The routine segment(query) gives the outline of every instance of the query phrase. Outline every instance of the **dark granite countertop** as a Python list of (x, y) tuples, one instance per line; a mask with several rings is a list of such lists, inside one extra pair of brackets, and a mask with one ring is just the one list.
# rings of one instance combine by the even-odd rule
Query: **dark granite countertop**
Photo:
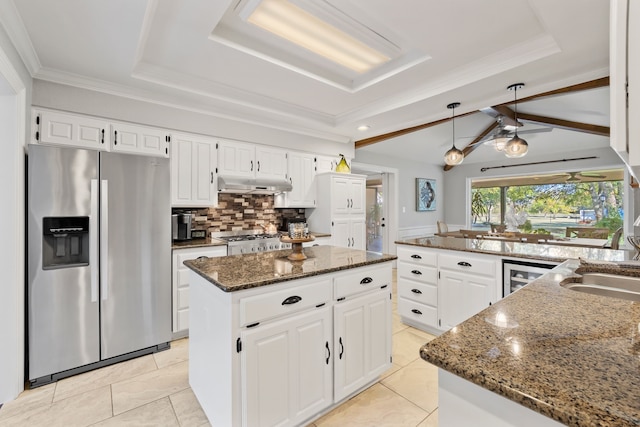
[(541, 244), (535, 243), (509, 242), (495, 240), (473, 239), (434, 236), (397, 240), (395, 244), (418, 246), (451, 250), (480, 253), (509, 257), (562, 262), (568, 259), (590, 259), (608, 261), (623, 261), (631, 259), (634, 255), (634, 251), (624, 250), (618, 250)]
[(222, 246), (226, 246), (227, 243), (225, 241), (213, 238), (206, 238), (202, 239), (193, 239), (185, 241), (174, 241), (172, 245), (172, 249), (178, 249), (197, 248), (201, 247)]
[(185, 265), (225, 292), (230, 292), (263, 286), (286, 281), (385, 262), (395, 260), (396, 256), (332, 246), (321, 245), (303, 249), (307, 259), (303, 261), (291, 261), (286, 258), (292, 250), (285, 250), (185, 261)]
[(581, 263), (577, 260), (568, 260), (540, 278), (491, 306), (423, 346), (419, 352), (423, 359), (445, 370), (567, 425), (576, 426), (640, 426), (640, 303), (579, 292), (561, 287), (560, 282), (576, 280), (575, 270)]
[[(228, 243), (222, 240), (214, 238), (207, 238), (203, 239), (195, 239), (184, 241), (172, 241), (172, 249), (177, 249), (196, 248), (201, 247), (220, 246), (224, 246)], [(310, 234), (317, 238), (329, 237), (332, 235), (329, 233), (323, 233), (311, 232)]]

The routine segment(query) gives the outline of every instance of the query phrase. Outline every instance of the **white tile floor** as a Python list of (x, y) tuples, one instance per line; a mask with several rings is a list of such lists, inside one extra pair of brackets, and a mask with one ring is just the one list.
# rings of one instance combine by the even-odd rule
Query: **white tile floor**
[[(64, 379), (52, 384), (23, 392), (16, 400), (6, 403), (0, 410), (0, 426), (82, 426), (210, 426), (188, 384), (188, 338), (172, 342), (171, 349)], [(309, 426), (363, 426), (438, 427), (437, 411), (438, 397), (436, 368), (419, 358), (419, 348), (434, 336), (402, 324), (396, 312), (396, 290), (394, 269), (393, 316), (393, 366), (377, 383), (314, 422)]]

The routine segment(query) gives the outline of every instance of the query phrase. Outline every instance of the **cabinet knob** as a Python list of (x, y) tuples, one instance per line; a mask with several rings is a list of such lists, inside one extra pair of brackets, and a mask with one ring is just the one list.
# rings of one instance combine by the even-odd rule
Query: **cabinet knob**
[(371, 277), (364, 277), (360, 282), (360, 284), (368, 284), (374, 281), (373, 280)]
[(339, 344), (341, 348), (339, 355), (339, 359), (341, 360), (344, 352), (344, 347), (341, 336), (339, 339)]
[(418, 294), (422, 294), (422, 293), (419, 289), (415, 289), (415, 288), (411, 290), (413, 293)]
[(412, 270), (411, 273), (414, 274), (418, 275), (422, 275), (421, 271), (417, 270)]
[(328, 341), (325, 342), (325, 347), (327, 351), (326, 363), (328, 366), (330, 358), (331, 354)]
[(254, 165), (254, 163), (252, 159), (250, 162), (250, 171), (253, 171)]
[(472, 265), (470, 263), (463, 261), (456, 263), (460, 266), (465, 267), (471, 267)]
[(414, 254), (410, 256), (412, 257), (410, 258), (417, 259), (422, 259), (422, 257), (420, 255)]
[(412, 313), (419, 315), (422, 315), (422, 312), (420, 310), (416, 309), (412, 309), (412, 311), (411, 309)]

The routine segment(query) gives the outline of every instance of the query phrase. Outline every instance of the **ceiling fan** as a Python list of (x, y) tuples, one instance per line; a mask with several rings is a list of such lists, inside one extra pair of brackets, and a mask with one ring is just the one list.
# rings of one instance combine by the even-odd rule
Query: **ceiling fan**
[[(478, 142), (490, 145), (494, 145), (494, 148), (498, 151), (503, 151), (506, 144), (515, 135), (514, 130), (524, 125), (520, 122), (516, 122), (510, 119), (508, 121), (514, 124), (506, 124), (508, 118), (501, 114), (494, 117), (498, 124), (498, 125), (494, 131)], [(518, 130), (518, 134), (528, 134), (550, 132), (554, 129), (546, 126), (545, 128), (526, 130)], [(483, 112), (487, 112), (484, 109)]]
[(551, 175), (547, 178), (547, 183), (574, 183), (592, 181), (590, 180), (607, 178), (607, 176), (600, 174), (596, 172), (582, 172), (576, 171), (574, 172), (569, 172)]

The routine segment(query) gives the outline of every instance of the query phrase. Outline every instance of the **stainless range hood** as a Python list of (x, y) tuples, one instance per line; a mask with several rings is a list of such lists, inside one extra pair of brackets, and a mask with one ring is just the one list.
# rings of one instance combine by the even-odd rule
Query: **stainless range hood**
[(290, 182), (283, 178), (282, 180), (266, 179), (259, 179), (242, 177), (224, 176), (218, 176), (218, 191), (224, 193), (242, 193), (261, 194), (276, 194), (293, 190)]

